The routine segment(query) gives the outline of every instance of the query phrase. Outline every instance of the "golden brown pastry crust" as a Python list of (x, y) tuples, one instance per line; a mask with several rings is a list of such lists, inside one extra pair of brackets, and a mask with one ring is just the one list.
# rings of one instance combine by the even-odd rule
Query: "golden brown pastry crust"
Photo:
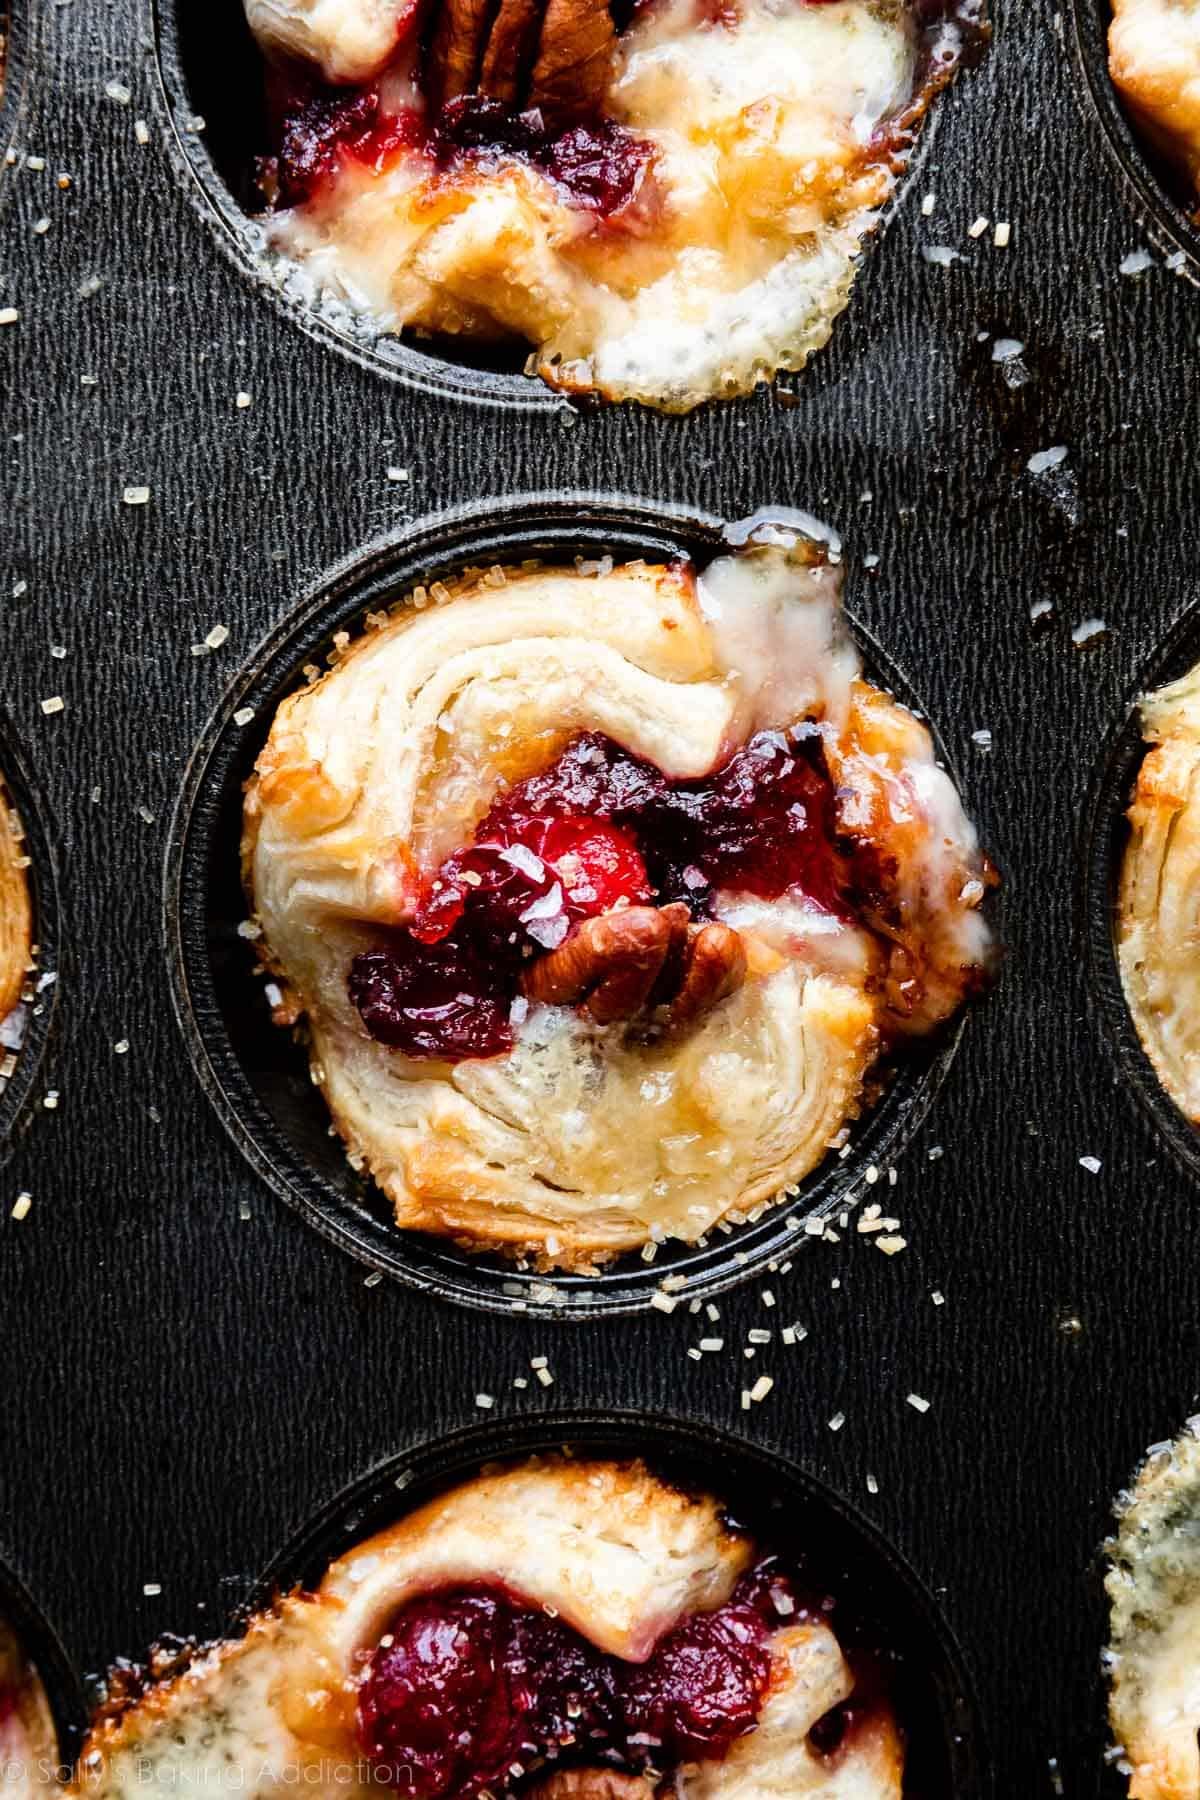
[(1111, 1608), (1110, 1681), (1110, 1718), (1115, 1740), (1128, 1767), (1130, 1800), (1200, 1800), (1200, 1436), (1200, 1420), (1191, 1420), (1179, 1439), (1152, 1449), (1130, 1492), (1121, 1497), (1106, 1583)]
[[(716, 561), (698, 580), (689, 568), (632, 564), (587, 575), (556, 569), (489, 570), (425, 592), (341, 650), (330, 674), (282, 703), (246, 795), (243, 870), (280, 989), (279, 1021), (306, 1017), (313, 1075), (350, 1150), (392, 1201), (397, 1223), (553, 1267), (587, 1270), (656, 1236), (695, 1241), (719, 1219), (738, 1221), (811, 1172), (857, 1109), (882, 1030), (927, 1031), (954, 1009), (988, 948), (976, 840), (922, 724), (861, 680), (837, 610), (837, 575), (802, 544), (762, 546)], [(506, 785), (548, 765), (578, 731), (599, 730), (676, 778), (706, 775), (758, 729), (785, 727), (810, 714), (827, 722), (830, 771), (845, 796), (843, 826), (877, 845), (889, 874), (875, 936), (802, 903), (718, 894), (719, 922), (745, 946), (736, 981), (717, 984), (710, 1007), (653, 1040), (570, 1007), (531, 1003), (508, 1055), (451, 1064), (411, 1060), (370, 1038), (346, 991), (350, 963), (381, 928), (410, 921), (428, 883)]]
[(1123, 986), (1138, 1034), (1162, 1084), (1187, 1118), (1200, 1123), (1200, 744), (1200, 669), (1193, 669), (1179, 681), (1145, 698), (1142, 705), (1143, 731), (1152, 747), (1141, 765), (1128, 815), (1131, 829), (1122, 864), (1117, 917), (1118, 956)]
[(1112, 78), (1138, 124), (1155, 147), (1180, 167), (1190, 186), (1200, 192), (1200, 4), (1195, 0), (1113, 0), (1109, 42), (1109, 59)]
[(0, 1020), (6, 1018), (18, 1004), (26, 977), (31, 967), (32, 939), (32, 904), (27, 870), (28, 862), (20, 820), (0, 786)]
[[(753, 1555), (753, 1544), (728, 1525), (713, 1498), (682, 1492), (635, 1462), (535, 1458), (456, 1487), (337, 1560), (314, 1595), (292, 1594), (252, 1620), (244, 1640), (212, 1646), (185, 1671), (93, 1728), (70, 1794), (95, 1800), (135, 1800), (152, 1768), (162, 1790), (241, 1793), (253, 1800), (270, 1800), (296, 1789), (358, 1797), (381, 1791), (357, 1753), (357, 1689), (368, 1653), (406, 1599), (458, 1583), (499, 1582), (524, 1599), (551, 1607), (598, 1647), (629, 1660), (642, 1660), (681, 1617), (722, 1604)], [(772, 1687), (759, 1731), (739, 1743), (726, 1786), (694, 1800), (750, 1800), (788, 1791), (779, 1782), (790, 1774), (795, 1792), (821, 1800), (896, 1800), (900, 1743), (886, 1706), (831, 1759), (810, 1754), (803, 1738), (817, 1718), (851, 1692), (853, 1683), (831, 1631), (815, 1624), (774, 1634)]]

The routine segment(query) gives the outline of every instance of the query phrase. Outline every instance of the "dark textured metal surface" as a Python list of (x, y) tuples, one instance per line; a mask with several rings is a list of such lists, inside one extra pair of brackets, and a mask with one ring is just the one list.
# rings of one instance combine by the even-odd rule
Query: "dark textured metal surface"
[[(1195, 593), (1190, 535), (1200, 499), (1194, 361), (1200, 298), (1159, 262), (1135, 279), (1118, 269), (1143, 236), (1074, 60), (1072, 21), (1045, 3), (1001, 6), (994, 53), (946, 102), (913, 189), (866, 265), (852, 309), (789, 403), (771, 394), (677, 422), (629, 411), (504, 410), (437, 397), (352, 360), (282, 315), (218, 244), (218, 225), (171, 139), (148, 3), (24, 0), (4, 133), (47, 165), (0, 170), (0, 302), (21, 312), (1, 333), (0, 696), (57, 856), (63, 950), (55, 1026), (34, 1091), (59, 1090), (57, 1111), (31, 1109), (0, 1170), (0, 1553), (21, 1572), (81, 1669), (141, 1650), (161, 1630), (210, 1630), (294, 1530), (372, 1463), (473, 1421), (477, 1391), (498, 1394), (496, 1415), (618, 1404), (710, 1422), (787, 1455), (864, 1509), (940, 1600), (973, 1672), (1003, 1795), (1051, 1795), (1096, 1795), (1105, 1785), (1097, 1558), (1110, 1499), (1147, 1443), (1178, 1426), (1200, 1389), (1200, 1260), (1194, 1255), (1196, 1189), (1121, 1075), (1083, 958), (1088, 922), (1081, 854), (1095, 780), (1144, 665)], [(304, 1225), (246, 1166), (199, 1087), (172, 1012), (159, 906), (167, 825), (197, 737), (236, 669), (337, 562), (412, 516), (493, 493), (609, 486), (734, 518), (771, 499), (808, 506), (846, 535), (852, 606), (929, 705), (1007, 880), (1000, 910), (1010, 953), (998, 992), (977, 1014), (892, 1192), (911, 1247), (890, 1261), (861, 1239), (799, 1255), (791, 1272), (721, 1298), (725, 1354), (688, 1361), (698, 1326), (684, 1313), (575, 1327), (487, 1318), (382, 1284)], [(740, 1356), (746, 1328), (798, 1318), (810, 1328), (803, 1345)], [(982, 331), (1023, 339), (1031, 381), (1009, 390)], [(1007, 251), (965, 234), (976, 213), (1014, 223)], [(1029, 453), (1061, 442), (1071, 453), (1055, 479), (1028, 475)], [(774, 1392), (747, 1414), (737, 1399), (747, 1371), (775, 1376)], [(1069, 631), (1091, 614), (1108, 620), (1104, 644), (1081, 654)], [(537, 1352), (550, 1355), (554, 1387), (511, 1388)], [(190, 651), (219, 622), (231, 636), (212, 656)], [(949, 268), (921, 259), (929, 242), (964, 251)], [(19, 1189), (34, 1195), (23, 1223), (7, 1216)], [(145, 483), (149, 506), (123, 506), (122, 489)], [(1028, 609), (1045, 599), (1054, 612), (1036, 633)], [(104, 95), (114, 78), (133, 90), (130, 106)]]

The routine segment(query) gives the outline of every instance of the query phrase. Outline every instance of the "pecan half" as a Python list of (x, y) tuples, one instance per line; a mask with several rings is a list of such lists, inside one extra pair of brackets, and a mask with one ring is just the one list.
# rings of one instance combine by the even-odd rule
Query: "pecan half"
[(746, 978), (747, 960), (744, 942), (736, 930), (715, 921), (698, 927), (690, 926), (682, 980), (668, 1008), (667, 1023), (669, 1027), (678, 1028), (690, 1023), (738, 989)]
[(518, 109), (540, 108), (549, 123), (560, 125), (597, 111), (610, 81), (616, 36), (608, 0), (498, 0), (440, 0), (430, 46), (431, 97), (437, 106), (474, 92)]
[(661, 908), (633, 906), (584, 921), (560, 947), (537, 960), (525, 971), (522, 986), (527, 997), (553, 1005), (581, 1005), (598, 1024), (631, 1019), (645, 1009), (663, 1008), (662, 1022), (669, 1030), (692, 1022), (742, 985), (746, 972), (746, 951), (738, 932), (717, 923), (693, 925), (686, 905), (675, 902)]

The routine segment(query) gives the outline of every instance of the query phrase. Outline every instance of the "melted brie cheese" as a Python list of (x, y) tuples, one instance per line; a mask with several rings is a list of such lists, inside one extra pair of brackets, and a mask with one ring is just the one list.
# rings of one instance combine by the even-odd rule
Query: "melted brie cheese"
[(356, 83), (368, 81), (394, 54), (402, 23), (413, 12), (413, 0), (244, 0), (247, 22), (265, 52), (312, 61), (330, 83)]
[(379, 173), (349, 163), (324, 194), (273, 222), (272, 240), (382, 329), (529, 339), (540, 374), (554, 384), (684, 411), (710, 396), (742, 393), (780, 369), (798, 369), (825, 340), (848, 297), (862, 243), (896, 178), (872, 144), (880, 124), (911, 101), (915, 71), (915, 36), (909, 9), (898, 0), (741, 0), (732, 19), (715, 24), (701, 15), (697, 0), (659, 0), (622, 37), (606, 110), (658, 153), (653, 179), (664, 202), (647, 233), (607, 226), (569, 205), (552, 182), (522, 163), (470, 164), (436, 179), (423, 155), (401, 155)]

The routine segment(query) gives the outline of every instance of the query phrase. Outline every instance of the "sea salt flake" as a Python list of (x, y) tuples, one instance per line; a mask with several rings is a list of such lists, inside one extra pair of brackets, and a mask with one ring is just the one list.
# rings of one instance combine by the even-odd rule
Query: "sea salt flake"
[(1098, 1174), (1102, 1167), (1102, 1160), (1093, 1155), (1089, 1154), (1082, 1156), (1078, 1159), (1081, 1167), (1091, 1174)]
[(1058, 467), (1065, 461), (1069, 453), (1067, 445), (1058, 444), (1033, 453), (1027, 460), (1027, 470), (1036, 476)]

